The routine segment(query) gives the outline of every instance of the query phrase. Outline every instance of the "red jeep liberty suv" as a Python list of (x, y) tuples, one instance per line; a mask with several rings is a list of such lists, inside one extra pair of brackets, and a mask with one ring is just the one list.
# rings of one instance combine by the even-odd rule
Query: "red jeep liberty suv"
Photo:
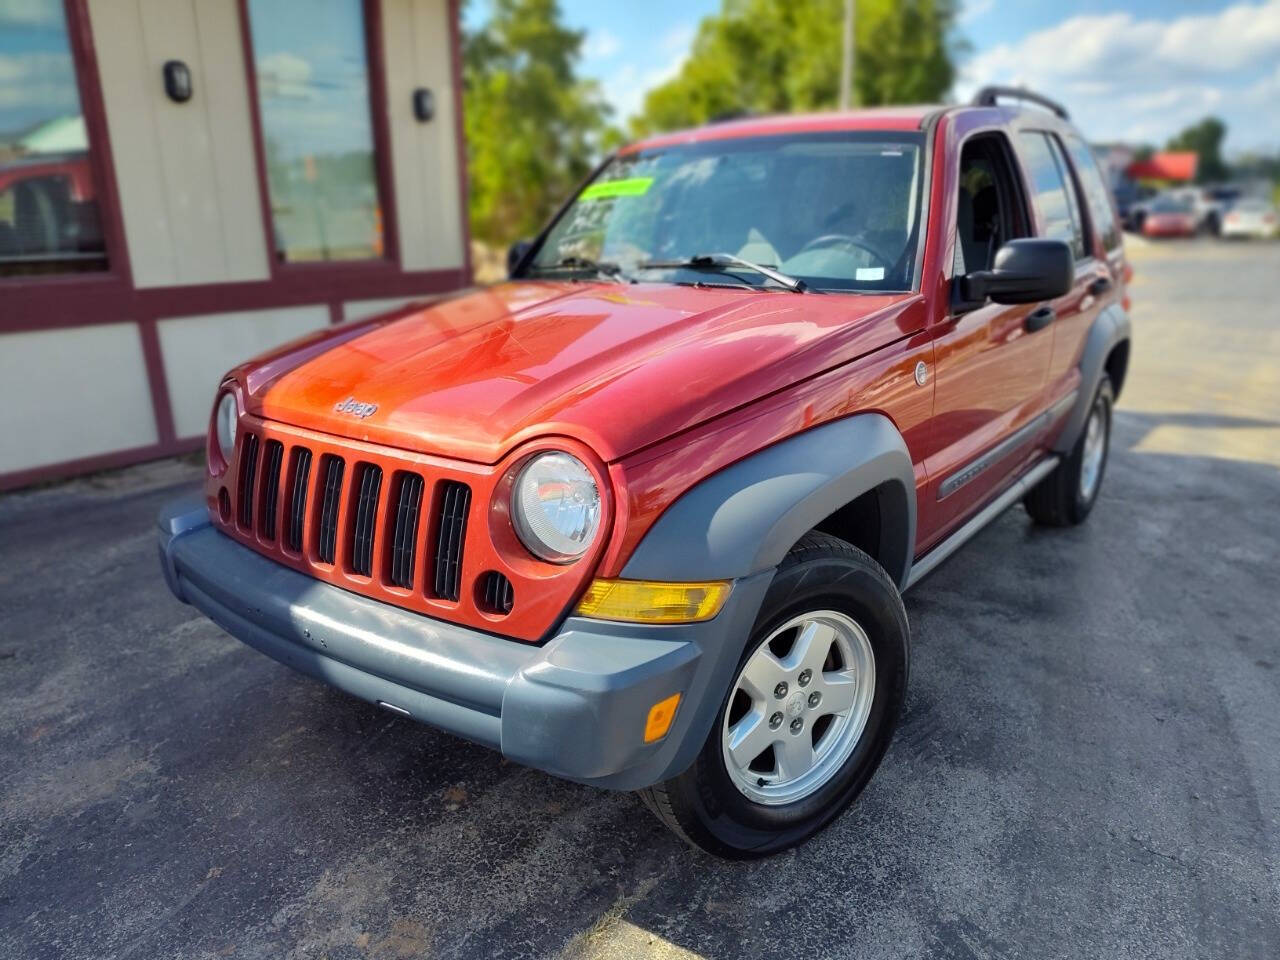
[(738, 120), (634, 143), (608, 159), (535, 240), (512, 247), (509, 282), (314, 334), (230, 371), (215, 398), (203, 495), (168, 507), (160, 519), (162, 564), (171, 591), (257, 650), (383, 707), (500, 750), (509, 759), (587, 784), (639, 791), (652, 811), (683, 838), (719, 855), (750, 858), (783, 850), (813, 835), (857, 797), (886, 753), (908, 686), (909, 626), (900, 595), (1016, 500), (1042, 525), (1080, 524), (1096, 502), (1108, 455), (1112, 406), (1128, 367), (1127, 266), (1110, 197), (1089, 148), (1058, 105), (1027, 92), (988, 87), (971, 104)]

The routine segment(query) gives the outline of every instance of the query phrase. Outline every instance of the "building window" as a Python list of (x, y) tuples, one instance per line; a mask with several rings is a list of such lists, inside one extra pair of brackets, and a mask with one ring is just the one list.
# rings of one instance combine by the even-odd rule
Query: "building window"
[(90, 151), (62, 0), (28, 0), (18, 4), (0, 3), (0, 277), (40, 275), (105, 270), (107, 260), (90, 160)]
[(276, 258), (283, 262), (298, 262), (369, 259), (383, 256), (382, 217), (375, 167), (366, 36), (362, 0), (249, 0), (250, 25)]

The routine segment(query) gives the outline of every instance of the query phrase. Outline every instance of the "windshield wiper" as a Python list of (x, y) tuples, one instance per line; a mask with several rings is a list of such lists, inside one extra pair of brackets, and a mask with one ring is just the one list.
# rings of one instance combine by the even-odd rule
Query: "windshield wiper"
[(552, 265), (532, 265), (527, 269), (538, 272), (553, 270), (580, 270), (591, 271), (602, 276), (630, 281), (620, 264), (606, 261), (597, 261), (590, 258), (570, 254)]
[(802, 293), (817, 292), (801, 279), (793, 277), (769, 267), (755, 263), (728, 253), (706, 253), (694, 255), (686, 259), (660, 260), (647, 261), (638, 265), (638, 269), (672, 269), (713, 270), (728, 272), (727, 268), (738, 267), (751, 270), (792, 291)]

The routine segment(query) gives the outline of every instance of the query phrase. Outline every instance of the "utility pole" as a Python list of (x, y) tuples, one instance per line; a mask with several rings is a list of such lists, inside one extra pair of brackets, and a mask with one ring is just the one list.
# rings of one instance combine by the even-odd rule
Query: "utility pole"
[(851, 108), (853, 99), (854, 62), (854, 25), (856, 0), (845, 0), (844, 11), (844, 26), (841, 80), (839, 101), (840, 109), (846, 110)]

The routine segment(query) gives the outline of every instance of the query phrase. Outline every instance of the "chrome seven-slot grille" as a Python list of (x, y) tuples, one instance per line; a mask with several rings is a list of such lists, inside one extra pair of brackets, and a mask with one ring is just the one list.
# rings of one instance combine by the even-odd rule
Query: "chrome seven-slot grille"
[[(330, 452), (316, 452), (303, 444), (292, 444), (287, 452), (284, 443), (245, 431), (242, 435), (235, 491), (235, 522), (241, 533), (253, 535), (266, 546), (278, 544), (312, 564), (335, 565), (342, 555), (346, 572), (404, 590), (413, 590), (419, 554), (428, 565), (422, 588), (428, 598), (458, 602), (462, 587), (463, 554), (473, 491), (468, 484), (453, 479), (428, 478), (411, 469), (394, 469), (388, 479), (380, 465)], [(492, 614), (510, 613), (515, 599), (509, 580), (499, 573), (488, 572), (481, 587), (480, 604)], [(419, 528), (426, 523), (425, 549), (419, 549)]]

